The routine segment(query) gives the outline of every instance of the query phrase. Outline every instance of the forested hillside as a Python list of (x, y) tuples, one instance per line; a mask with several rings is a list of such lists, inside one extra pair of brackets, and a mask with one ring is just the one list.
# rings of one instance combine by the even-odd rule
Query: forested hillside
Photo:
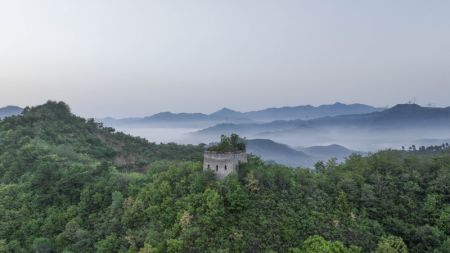
[(94, 122), (73, 116), (65, 103), (50, 102), (42, 106), (25, 109), (23, 115), (6, 118), (0, 122), (0, 252), (286, 252), (450, 252), (450, 152), (446, 151), (421, 154), (415, 152), (385, 151), (364, 157), (353, 155), (343, 165), (334, 162), (318, 163), (315, 170), (289, 168), (280, 165), (266, 164), (253, 156), (237, 175), (231, 175), (222, 181), (215, 179), (213, 173), (202, 172), (201, 159), (204, 146), (159, 145), (122, 134)]

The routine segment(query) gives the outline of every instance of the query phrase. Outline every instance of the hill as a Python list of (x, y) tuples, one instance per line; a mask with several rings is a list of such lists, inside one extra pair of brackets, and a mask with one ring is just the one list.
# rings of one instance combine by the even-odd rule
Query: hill
[(338, 162), (342, 162), (351, 155), (354, 154), (358, 154), (363, 155), (364, 153), (362, 152), (350, 150), (347, 148), (343, 146), (335, 144), (331, 144), (331, 145), (320, 146), (302, 147), (297, 147), (296, 149), (314, 157), (317, 160), (328, 161), (329, 159), (336, 158)]
[(371, 128), (373, 129), (382, 128), (392, 128), (403, 127), (408, 128), (424, 126), (433, 127), (444, 127), (446, 123), (450, 122), (450, 108), (433, 108), (423, 107), (413, 104), (400, 104), (383, 111), (364, 114), (343, 115), (331, 117), (325, 117), (316, 119), (308, 120), (274, 121), (269, 123), (235, 124), (222, 124), (202, 130), (202, 132), (212, 132), (216, 131), (220, 132), (227, 131), (273, 131), (282, 129), (307, 128), (326, 128), (347, 126)]
[(127, 170), (141, 170), (152, 161), (164, 159), (191, 160), (201, 160), (203, 148), (199, 146), (168, 144), (159, 144), (151, 143), (141, 138), (134, 137), (118, 132), (109, 127), (105, 127), (100, 123), (78, 117), (72, 114), (68, 106), (61, 102), (49, 102), (43, 105), (26, 109), (22, 115), (7, 118), (0, 122), (0, 130), (2, 134), (2, 145), (0, 149), (2, 153), (3, 163), (14, 160), (16, 156), (15, 152), (19, 152), (24, 147), (31, 147), (56, 152), (63, 156), (76, 157), (82, 154), (93, 159), (112, 162), (120, 168)]
[(211, 114), (209, 116), (213, 118), (222, 119), (226, 119), (231, 120), (236, 119), (238, 120), (247, 118), (244, 113), (243, 113), (229, 109), (230, 108), (222, 108), (222, 109)]
[(256, 121), (266, 121), (285, 120), (289, 120), (304, 119), (302, 120), (342, 115), (359, 114), (363, 114), (385, 110), (381, 108), (377, 108), (370, 106), (362, 104), (350, 104), (337, 103), (329, 105), (321, 105), (316, 107), (308, 105), (302, 106), (289, 107), (273, 108), (269, 108), (264, 110), (249, 112), (243, 114), (247, 117)]
[(203, 127), (226, 122), (233, 122), (242, 123), (251, 122), (251, 120), (242, 117), (238, 117), (239, 113), (233, 114), (231, 110), (223, 109), (219, 111), (208, 115), (200, 113), (180, 113), (162, 112), (148, 117), (140, 118), (131, 118), (119, 119), (109, 118), (97, 119), (107, 125), (116, 126), (139, 127), (163, 127), (186, 128), (196, 128)]
[(136, 126), (159, 127), (184, 127), (203, 128), (206, 126), (211, 126), (217, 124), (232, 123), (236, 124), (251, 123), (261, 123), (282, 120), (307, 119), (311, 119), (328, 116), (344, 115), (374, 112), (382, 109), (360, 104), (348, 104), (337, 103), (330, 105), (323, 105), (316, 107), (308, 105), (304, 106), (272, 108), (257, 111), (245, 112), (240, 112), (225, 108), (210, 114), (196, 113), (180, 113), (162, 112), (148, 117), (140, 118), (134, 118), (116, 119), (110, 118), (98, 119), (103, 123), (114, 126)]
[(428, 127), (435, 128), (441, 128), (446, 124), (450, 122), (450, 108), (440, 108), (424, 107), (414, 104), (400, 104), (383, 111), (368, 114), (352, 115), (345, 115), (318, 119), (308, 122), (309, 125), (317, 127), (351, 126), (360, 127), (365, 127), (375, 129), (390, 129), (402, 127), (403, 128)]
[(313, 157), (304, 153), (305, 152), (295, 150), (287, 145), (282, 144), (266, 139), (252, 139), (246, 141), (247, 145), (247, 152), (256, 155), (260, 156), (263, 160), (268, 161), (273, 161), (277, 163), (282, 164), (289, 166), (296, 167), (302, 166), (303, 167), (312, 167), (315, 161)]
[(23, 110), (24, 109), (17, 106), (5, 106), (7, 107), (0, 108), (0, 119), (11, 116), (17, 115), (21, 113), (22, 113)]
[(353, 154), (363, 154), (365, 153), (350, 150), (342, 146), (334, 144), (333, 145), (321, 146), (301, 147), (293, 148), (287, 145), (275, 142), (268, 139), (250, 139), (246, 141), (247, 143), (247, 151), (252, 154), (259, 156), (266, 161), (271, 161), (288, 166), (295, 167), (313, 168), (315, 163), (319, 161), (323, 161), (326, 162), (332, 158), (336, 158), (338, 162), (344, 162), (346, 158)]
[(395, 106), (387, 110), (365, 114), (344, 115), (307, 120), (275, 121), (268, 123), (226, 124), (219, 124), (196, 132), (197, 136), (215, 136), (220, 133), (234, 133), (251, 138), (265, 138), (295, 146), (309, 146), (318, 143), (338, 143), (359, 150), (376, 150), (389, 147), (396, 144), (409, 143), (416, 139), (431, 138), (442, 138), (450, 135), (450, 131), (447, 127), (450, 123), (450, 108), (432, 108), (411, 104), (404, 104)]

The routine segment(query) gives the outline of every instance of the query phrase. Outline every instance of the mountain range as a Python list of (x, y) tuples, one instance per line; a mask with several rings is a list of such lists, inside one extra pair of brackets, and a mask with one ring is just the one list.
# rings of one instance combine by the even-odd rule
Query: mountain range
[(97, 119), (106, 124), (116, 126), (122, 126), (126, 125), (131, 126), (162, 127), (184, 127), (201, 128), (218, 124), (225, 123), (243, 124), (248, 123), (265, 123), (280, 120), (295, 120), (299, 119), (303, 120), (342, 115), (358, 114), (374, 112), (383, 110), (384, 109), (361, 104), (348, 104), (337, 103), (330, 105), (321, 105), (316, 107), (309, 105), (290, 107), (270, 108), (257, 111), (241, 112), (225, 108), (210, 114), (196, 113), (179, 113), (163, 112), (142, 118), (129, 118), (119, 119), (109, 118)]
[(265, 123), (252, 123), (240, 124), (232, 123), (220, 124), (200, 130), (193, 135), (200, 136), (216, 136), (220, 134), (236, 133), (249, 138), (262, 138), (269, 139), (294, 146), (326, 145), (338, 143), (356, 150), (374, 150), (391, 147), (411, 142), (411, 140), (437, 138), (441, 139), (450, 137), (450, 107), (442, 108), (424, 107), (414, 104), (400, 104), (385, 110), (362, 114), (331, 116), (307, 120), (282, 120)]
[(436, 108), (424, 107), (414, 104), (400, 104), (386, 110), (382, 111), (363, 114), (341, 115), (332, 117), (326, 117), (309, 120), (280, 120), (267, 123), (235, 124), (221, 124), (201, 130), (199, 131), (205, 133), (218, 131), (222, 132), (263, 131), (274, 131), (282, 129), (287, 129), (339, 127), (365, 127), (373, 129), (382, 128), (390, 128), (419, 126), (428, 127), (448, 127), (444, 124), (450, 123), (450, 107), (442, 108)]
[(414, 104), (400, 104), (386, 110), (363, 114), (342, 115), (331, 117), (326, 117), (309, 120), (281, 120), (264, 123), (236, 124), (234, 123), (221, 124), (198, 131), (201, 133), (226, 133), (230, 132), (243, 133), (255, 131), (260, 132), (267, 131), (271, 131), (303, 129), (338, 127), (356, 127), (372, 129), (386, 129), (402, 127), (406, 128), (419, 126), (436, 127), (448, 127), (444, 124), (450, 123), (450, 107), (444, 108), (432, 108), (424, 107)]
[[(114, 127), (122, 131), (130, 132), (129, 129), (141, 129), (146, 131), (153, 132), (152, 128), (168, 129), (169, 133), (163, 133), (171, 136), (170, 129), (185, 129), (186, 133), (173, 141), (184, 143), (207, 143), (217, 139), (222, 134), (236, 133), (249, 139), (268, 139), (280, 144), (287, 144), (289, 148), (303, 152), (304, 155), (308, 155), (308, 150), (291, 147), (329, 146), (336, 143), (352, 150), (373, 151), (388, 148), (400, 149), (401, 147), (415, 144), (426, 145), (434, 145), (439, 142), (434, 140), (450, 140), (450, 108), (424, 107), (414, 104), (400, 104), (388, 109), (377, 108), (361, 104), (347, 104), (336, 103), (329, 105), (270, 108), (258, 111), (240, 112), (225, 108), (210, 114), (196, 113), (179, 113), (163, 112), (148, 117), (117, 119), (110, 118), (100, 119), (105, 125)], [(21, 113), (23, 108), (12, 106), (0, 108), (0, 118)], [(139, 131), (136, 135), (142, 136), (146, 134)], [(313, 157), (318, 157), (316, 151)], [(191, 128), (202, 129), (197, 131)]]

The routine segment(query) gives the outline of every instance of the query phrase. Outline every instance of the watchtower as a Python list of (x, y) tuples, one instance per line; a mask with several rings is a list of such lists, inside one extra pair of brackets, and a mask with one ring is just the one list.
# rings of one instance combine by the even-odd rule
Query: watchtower
[(214, 172), (219, 179), (223, 179), (228, 175), (233, 172), (238, 172), (240, 164), (247, 163), (247, 155), (245, 151), (222, 152), (214, 151), (205, 151), (204, 156), (203, 170), (206, 171), (210, 170)]

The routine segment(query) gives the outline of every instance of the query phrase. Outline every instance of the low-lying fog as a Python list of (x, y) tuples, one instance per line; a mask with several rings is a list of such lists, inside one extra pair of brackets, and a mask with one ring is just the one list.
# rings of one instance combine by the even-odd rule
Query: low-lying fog
[(146, 139), (151, 142), (160, 143), (166, 143), (173, 142), (181, 144), (199, 144), (203, 142), (200, 140), (196, 140), (190, 137), (190, 133), (198, 131), (200, 129), (192, 128), (158, 128), (138, 127), (134, 128), (130, 127), (115, 127), (116, 130), (135, 136), (138, 136)]
[[(421, 129), (411, 130), (401, 130), (379, 131), (356, 129), (339, 130), (320, 130), (316, 131), (272, 133), (274, 132), (246, 135), (242, 135), (248, 139), (268, 139), (294, 147), (325, 146), (325, 145), (338, 144), (346, 147), (351, 150), (367, 152), (372, 152), (388, 148), (401, 149), (403, 145), (407, 150), (410, 145), (420, 146), (421, 145), (439, 145), (444, 142), (448, 142), (450, 138), (450, 130), (425, 130)], [(218, 141), (221, 136), (209, 135), (203, 135), (193, 134), (200, 129), (192, 128), (178, 128), (116, 127), (117, 130), (126, 133), (144, 138), (152, 142), (161, 143), (173, 142), (181, 144), (193, 144), (208, 143)]]
[(306, 132), (282, 133), (271, 133), (257, 134), (261, 138), (266, 138), (293, 146), (309, 146), (337, 144), (341, 145), (353, 150), (368, 152), (372, 152), (385, 149), (402, 149), (403, 145), (406, 149), (413, 145), (419, 146), (438, 145), (448, 141), (450, 134), (450, 130), (430, 130), (420, 129), (382, 130), (346, 129), (334, 130), (319, 130), (315, 132), (310, 131)]

